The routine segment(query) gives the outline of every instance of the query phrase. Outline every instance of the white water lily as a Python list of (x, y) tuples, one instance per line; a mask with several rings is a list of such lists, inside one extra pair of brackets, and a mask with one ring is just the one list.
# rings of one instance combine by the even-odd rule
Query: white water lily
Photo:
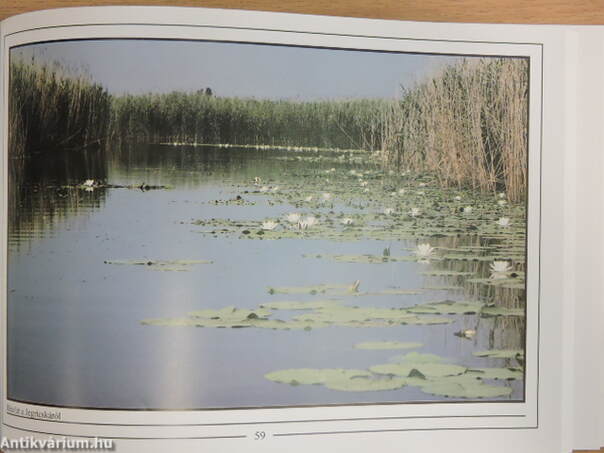
[(406, 191), (406, 189), (402, 188), (400, 189), (399, 189), (398, 193), (401, 195), (405, 193)]
[(505, 198), (506, 196), (505, 192), (500, 192), (498, 195), (499, 198)]
[(465, 329), (460, 332), (461, 335), (460, 336), (467, 338), (471, 338), (475, 336), (476, 334), (476, 330), (472, 329)]
[(423, 191), (418, 191), (417, 194), (419, 195), (423, 195), (426, 193)]
[(418, 244), (414, 253), (419, 260), (419, 262), (423, 263), (428, 262), (431, 257), (433, 257), (434, 252), (434, 248), (428, 243), (422, 243)]
[(279, 186), (276, 186), (272, 188), (271, 191), (272, 192), (274, 193), (278, 191), (279, 190)]
[(305, 199), (306, 202), (309, 202), (313, 200), (313, 196), (311, 195), (312, 196), (307, 196)]
[(368, 184), (368, 182), (366, 181), (361, 181), (360, 184), (361, 187), (366, 187)]
[(297, 213), (289, 213), (286, 218), (288, 222), (292, 223), (296, 223), (300, 221), (301, 215)]
[(310, 228), (318, 223), (318, 220), (314, 217), (310, 216), (306, 218), (305, 219), (298, 222), (298, 228), (303, 230), (306, 229)]
[(269, 187), (268, 186), (264, 186), (260, 188), (260, 192), (267, 192), (269, 191)]
[(491, 273), (490, 279), (500, 279), (507, 278), (507, 273), (511, 271), (512, 269), (510, 265), (507, 261), (494, 261), (489, 266)]
[(397, 192), (395, 190), (393, 193), (392, 191), (390, 195), (393, 196), (397, 196)]
[(383, 211), (384, 214), (386, 215), (390, 215), (394, 213), (394, 209), (392, 208), (385, 208)]
[(95, 181), (92, 179), (88, 179), (84, 181), (83, 186), (88, 187), (93, 187), (95, 185)]
[(363, 191), (363, 192), (367, 193), (371, 190), (369, 188), (365, 188)]
[(501, 227), (509, 227), (511, 223), (509, 218), (505, 217), (504, 217), (497, 219), (497, 225)]
[(497, 204), (500, 206), (503, 206), (507, 204), (506, 200), (502, 199), (498, 200)]
[(419, 187), (426, 187), (427, 184), (422, 182), (423, 183), (419, 183)]
[(349, 174), (353, 176), (356, 176), (356, 170), (353, 169), (349, 171)]
[(349, 218), (345, 218), (341, 220), (341, 223), (344, 225), (352, 225), (353, 223), (353, 219)]
[(322, 199), (325, 201), (327, 201), (331, 199), (332, 197), (333, 196), (329, 193), (323, 193), (322, 195)]
[(254, 183), (257, 185), (261, 184), (262, 181), (260, 177), (256, 176), (254, 179)]
[(273, 221), (266, 221), (262, 223), (262, 229), (264, 230), (271, 231), (275, 229), (278, 225), (279, 224)]
[(472, 206), (467, 206), (463, 208), (463, 212), (466, 213), (471, 213), (473, 209)]
[(454, 198), (456, 201), (460, 201), (462, 198), (462, 197), (458, 195), (459, 196), (455, 196)]
[(309, 226), (313, 226), (317, 224), (318, 224), (318, 222), (317, 218), (313, 216), (310, 216), (306, 218), (305, 221)]
[(414, 207), (409, 211), (409, 215), (412, 217), (416, 217), (420, 215), (421, 215), (421, 213), (420, 209)]

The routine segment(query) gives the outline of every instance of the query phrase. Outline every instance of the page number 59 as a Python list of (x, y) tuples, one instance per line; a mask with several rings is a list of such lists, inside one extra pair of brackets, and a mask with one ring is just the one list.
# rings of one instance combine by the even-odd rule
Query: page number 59
[(266, 432), (262, 431), (256, 431), (254, 434), (254, 440), (265, 440), (266, 438)]

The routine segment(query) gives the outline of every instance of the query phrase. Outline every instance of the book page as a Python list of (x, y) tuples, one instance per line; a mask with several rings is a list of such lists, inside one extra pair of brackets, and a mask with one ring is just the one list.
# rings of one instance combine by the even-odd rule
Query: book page
[(593, 252), (600, 249), (601, 211), (588, 207), (592, 202), (598, 206), (602, 203), (601, 166), (602, 128), (602, 91), (599, 81), (603, 75), (601, 62), (602, 48), (601, 30), (595, 28), (585, 29), (577, 28), (569, 32), (567, 42), (568, 52), (566, 95), (576, 101), (568, 100), (567, 121), (567, 147), (576, 151), (566, 153), (567, 189), (565, 196), (569, 211), (566, 228), (565, 253), (570, 265), (566, 280), (566, 289), (564, 317), (572, 321), (571, 331), (561, 331), (565, 342), (564, 349), (574, 351), (574, 360), (562, 370), (564, 382), (563, 387), (575, 389), (565, 394), (570, 400), (570, 416), (573, 421), (573, 449), (596, 449), (602, 445), (599, 435), (601, 423), (599, 416), (600, 406), (593, 401), (600, 396), (601, 376), (600, 363), (594, 363), (592, 357), (601, 355), (597, 345), (602, 344), (601, 317), (601, 256)]
[(569, 401), (559, 369), (575, 360), (573, 348), (565, 348), (559, 331), (573, 324), (563, 318), (567, 261), (559, 258), (569, 211), (564, 190), (576, 182), (565, 173), (565, 108), (564, 34), (561, 28), (425, 24), (196, 9), (128, 8), (86, 8), (33, 14), (6, 20), (3, 33), (4, 109), (3, 161), (5, 221), (4, 308), (6, 359), (4, 366), (3, 434), (8, 439), (73, 437), (87, 442), (114, 441), (118, 451), (197, 451), (202, 448), (237, 451), (332, 449), (408, 451), (561, 451), (574, 434), (561, 408)]

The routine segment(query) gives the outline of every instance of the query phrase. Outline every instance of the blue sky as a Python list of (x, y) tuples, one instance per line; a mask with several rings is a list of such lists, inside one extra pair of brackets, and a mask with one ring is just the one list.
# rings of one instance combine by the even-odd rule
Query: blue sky
[(437, 72), (443, 65), (457, 61), (456, 57), (428, 55), (404, 54), (230, 43), (190, 41), (126, 40), (94, 40), (90, 41), (68, 41), (38, 44), (13, 49), (10, 57), (31, 59), (32, 54), (38, 62), (57, 61), (73, 71), (84, 71), (114, 94), (180, 91), (191, 91), (211, 87), (216, 95), (278, 99), (295, 99), (299, 100), (349, 98), (391, 98), (399, 95), (401, 85), (410, 86)]

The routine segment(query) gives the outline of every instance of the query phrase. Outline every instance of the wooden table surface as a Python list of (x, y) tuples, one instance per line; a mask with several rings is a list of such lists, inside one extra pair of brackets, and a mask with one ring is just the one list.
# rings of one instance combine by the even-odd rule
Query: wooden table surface
[(566, 24), (579, 24), (600, 25), (604, 24), (604, 2), (595, 0), (415, 0), (333, 0), (326, 2), (319, 0), (296, 0), (285, 2), (281, 0), (176, 0), (172, 1), (152, 0), (118, 0), (0, 0), (0, 20), (10, 16), (29, 11), (61, 7), (113, 5), (153, 5), (190, 6), (270, 11), (384, 19), (451, 22)]
[(604, 24), (604, 2), (599, 0), (425, 0), (331, 0), (326, 2), (321, 0), (178, 0), (173, 1), (151, 0), (95, 0), (0, 0), (0, 19), (20, 13), (34, 10), (61, 7), (93, 5), (146, 5), (197, 6), (274, 11), (345, 16), (389, 19), (431, 21), (506, 23), (603, 24)]

